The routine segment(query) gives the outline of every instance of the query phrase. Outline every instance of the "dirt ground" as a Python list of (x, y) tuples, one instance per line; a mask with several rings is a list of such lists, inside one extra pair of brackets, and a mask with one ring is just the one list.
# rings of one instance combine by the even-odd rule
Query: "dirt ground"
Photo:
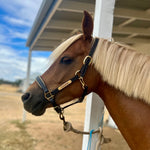
[[(51, 109), (48, 109), (44, 115), (39, 117), (33, 116), (26, 112), (26, 122), (22, 123), (23, 108), (21, 100), (20, 101), (21, 93), (16, 92), (18, 89), (9, 85), (0, 85), (0, 150), (81, 150), (82, 144), (82, 135), (77, 135), (73, 133), (65, 133), (62, 128), (62, 122), (58, 118), (57, 114)], [(112, 142), (108, 144), (104, 144), (100, 150), (129, 150), (129, 148), (125, 141), (118, 130), (112, 129), (108, 127), (104, 127), (104, 135), (112, 139)], [(66, 120), (71, 121), (74, 126), (82, 131), (84, 123), (85, 101), (84, 103), (73, 106), (66, 111), (65, 110)]]

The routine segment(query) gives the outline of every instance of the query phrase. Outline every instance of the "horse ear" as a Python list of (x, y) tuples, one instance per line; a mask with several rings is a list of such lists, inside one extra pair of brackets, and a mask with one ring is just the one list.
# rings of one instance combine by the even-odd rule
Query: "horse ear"
[(84, 11), (84, 16), (82, 22), (82, 24), (83, 36), (85, 40), (91, 40), (92, 36), (93, 28), (93, 20), (91, 15), (86, 11)]

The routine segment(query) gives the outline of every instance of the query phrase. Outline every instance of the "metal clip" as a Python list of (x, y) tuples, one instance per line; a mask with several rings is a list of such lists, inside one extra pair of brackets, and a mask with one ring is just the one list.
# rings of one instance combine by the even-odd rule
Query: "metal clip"
[(86, 85), (83, 79), (84, 78), (80, 76), (79, 79), (79, 80), (81, 84), (83, 89), (85, 89), (85, 85)]
[(64, 110), (62, 108), (59, 113), (59, 117), (61, 121), (62, 120), (64, 124), (66, 123), (64, 115)]

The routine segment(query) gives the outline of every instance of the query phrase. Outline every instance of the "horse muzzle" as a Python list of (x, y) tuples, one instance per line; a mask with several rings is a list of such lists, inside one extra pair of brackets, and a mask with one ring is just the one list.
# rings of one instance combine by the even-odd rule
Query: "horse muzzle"
[(26, 92), (28, 93), (23, 94), (21, 98), (24, 105), (25, 110), (34, 115), (39, 116), (44, 114), (46, 109), (46, 105), (45, 101), (42, 100), (42, 96), (38, 95), (39, 96), (31, 94), (31, 92)]

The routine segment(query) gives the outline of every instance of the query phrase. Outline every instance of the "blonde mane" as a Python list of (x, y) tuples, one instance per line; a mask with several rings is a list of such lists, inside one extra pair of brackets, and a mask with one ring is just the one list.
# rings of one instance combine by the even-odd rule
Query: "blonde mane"
[[(149, 104), (150, 104), (150, 57), (133, 50), (128, 47), (115, 42), (111, 42), (105, 39), (100, 38), (98, 45), (94, 54), (92, 62), (97, 71), (102, 75), (104, 81), (125, 93), (127, 95), (131, 97), (138, 98), (142, 99)], [(80, 34), (73, 36), (64, 42), (59, 46), (55, 49), (50, 58), (54, 61), (74, 42), (79, 39), (82, 35), (83, 34)]]
[(131, 49), (118, 43), (109, 41), (104, 39), (100, 39), (96, 50), (93, 57), (93, 63), (98, 72), (102, 75), (104, 81), (108, 82), (109, 84), (122, 91), (126, 94), (131, 97), (143, 99), (146, 102), (150, 104), (150, 56), (145, 55)]

